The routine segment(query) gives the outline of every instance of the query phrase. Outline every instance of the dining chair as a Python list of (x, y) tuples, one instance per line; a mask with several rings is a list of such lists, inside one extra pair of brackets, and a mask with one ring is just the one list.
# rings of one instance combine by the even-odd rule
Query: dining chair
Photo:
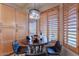
[(62, 47), (62, 44), (61, 46), (60, 41), (56, 41), (55, 46), (50, 46), (46, 47), (47, 55), (60, 55)]

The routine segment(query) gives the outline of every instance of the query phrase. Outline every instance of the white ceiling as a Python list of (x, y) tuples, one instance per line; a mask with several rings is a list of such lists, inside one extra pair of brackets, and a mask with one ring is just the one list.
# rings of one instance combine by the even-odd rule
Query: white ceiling
[(8, 5), (10, 5), (20, 9), (23, 11), (24, 11), (28, 12), (30, 8), (31, 9), (36, 8), (37, 9), (41, 11), (41, 12), (53, 7), (57, 6), (58, 5), (60, 4), (56, 3), (8, 3)]

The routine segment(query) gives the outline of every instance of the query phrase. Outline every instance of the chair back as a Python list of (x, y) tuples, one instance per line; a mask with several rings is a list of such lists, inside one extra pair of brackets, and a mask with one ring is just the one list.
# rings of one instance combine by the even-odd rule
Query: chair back
[(28, 36), (26, 36), (26, 40), (28, 40), (29, 42), (30, 38), (29, 36)]
[(19, 43), (17, 41), (13, 41), (12, 44), (12, 46), (14, 53), (18, 54), (18, 51), (20, 47)]
[(56, 40), (55, 48), (58, 50), (56, 51), (61, 51), (62, 45), (61, 45), (59, 40), (57, 42)]

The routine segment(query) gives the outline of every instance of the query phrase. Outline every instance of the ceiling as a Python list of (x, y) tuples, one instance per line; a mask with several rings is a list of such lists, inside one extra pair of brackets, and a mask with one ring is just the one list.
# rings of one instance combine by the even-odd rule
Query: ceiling
[(33, 9), (34, 8), (40, 10), (41, 12), (53, 7), (58, 6), (56, 5), (60, 5), (57, 3), (9, 3), (7, 4), (15, 7), (23, 11), (29, 12), (28, 11), (30, 10), (28, 9)]

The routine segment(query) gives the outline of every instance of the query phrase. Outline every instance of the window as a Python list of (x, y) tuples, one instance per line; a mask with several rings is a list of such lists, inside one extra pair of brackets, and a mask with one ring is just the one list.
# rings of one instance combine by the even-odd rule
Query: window
[[(48, 14), (48, 35), (49, 41), (53, 40), (57, 40), (58, 38), (58, 22), (59, 24), (58, 19), (58, 9), (56, 9), (52, 11)], [(52, 14), (51, 15), (51, 13), (52, 13)]]
[[(77, 4), (71, 4), (73, 5), (69, 4), (64, 4), (64, 44), (68, 44), (66, 45), (70, 46), (74, 48), (77, 48), (77, 26), (78, 28), (77, 23), (77, 19), (78, 21), (77, 16)], [(70, 48), (70, 47), (69, 46), (69, 48)]]
[(29, 25), (29, 34), (31, 35), (35, 35), (36, 33), (36, 21), (34, 22), (30, 22)]

